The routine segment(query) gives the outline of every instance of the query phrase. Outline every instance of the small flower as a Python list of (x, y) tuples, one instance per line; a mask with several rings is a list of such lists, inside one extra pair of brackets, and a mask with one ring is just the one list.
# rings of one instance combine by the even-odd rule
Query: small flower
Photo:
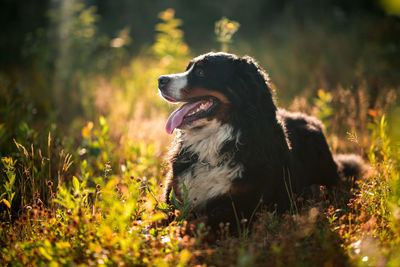
[(121, 164), (121, 171), (124, 172), (126, 171), (126, 166), (123, 164)]
[(79, 155), (82, 156), (85, 154), (86, 154), (87, 151), (86, 148), (83, 148), (79, 150)]
[(231, 30), (235, 29), (236, 28), (234, 24), (230, 22), (228, 23), (227, 23), (226, 27)]
[(166, 236), (162, 236), (161, 239), (161, 243), (163, 243), (163, 244), (171, 242), (171, 240), (169, 236), (165, 235)]

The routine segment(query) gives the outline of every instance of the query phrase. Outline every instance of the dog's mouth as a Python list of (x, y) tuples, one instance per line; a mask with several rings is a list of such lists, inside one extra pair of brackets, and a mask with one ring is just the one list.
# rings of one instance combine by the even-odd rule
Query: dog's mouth
[(181, 106), (172, 113), (169, 117), (165, 129), (168, 134), (172, 134), (176, 128), (181, 129), (187, 126), (192, 124), (196, 121), (200, 119), (205, 118), (212, 114), (216, 109), (219, 104), (219, 100), (215, 97), (211, 96), (199, 98), (189, 100), (189, 101)]
[(179, 102), (179, 101), (165, 94), (163, 94), (162, 92), (160, 93), (162, 97), (166, 100), (171, 103), (175, 103), (174, 104)]

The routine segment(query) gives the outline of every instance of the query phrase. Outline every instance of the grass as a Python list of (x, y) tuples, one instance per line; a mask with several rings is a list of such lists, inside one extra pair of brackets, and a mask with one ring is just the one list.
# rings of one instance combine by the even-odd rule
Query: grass
[[(85, 159), (79, 159), (72, 163), (78, 165), (76, 175), (69, 179), (65, 176), (71, 166), (70, 154), (59, 155), (62, 160), (56, 166), (60, 175), (54, 182), (49, 179), (47, 170), (43, 172), (37, 171), (33, 164), (49, 165), (46, 157), (16, 142), (20, 152), (15, 158), (2, 157), (4, 174), (8, 180), (3, 187), (1, 246), (0, 256), (3, 263), (13, 265), (69, 265), (73, 264), (102, 265), (120, 265), (181, 266), (202, 264), (220, 266), (245, 266), (269, 264), (273, 266), (358, 266), (397, 265), (399, 257), (399, 182), (398, 161), (386, 133), (387, 125), (384, 116), (371, 125), (371, 143), (368, 152), (371, 168), (370, 175), (363, 180), (357, 181), (354, 189), (340, 189), (343, 191), (330, 191), (320, 187), (320, 193), (311, 200), (296, 199), (299, 210), (282, 215), (266, 210), (259, 214), (250, 234), (237, 237), (230, 236), (227, 225), (222, 225), (216, 242), (210, 242), (207, 235), (208, 229), (205, 225), (189, 226), (184, 220), (188, 206), (176, 204), (177, 211), (158, 201), (160, 185), (166, 170), (162, 165), (162, 154), (156, 154), (152, 143), (132, 143), (126, 153), (108, 147), (108, 122), (102, 117), (95, 126), (90, 123), (82, 130), (83, 142), (82, 148), (87, 150)], [(12, 214), (11, 204), (17, 205), (14, 195), (16, 190), (18, 194), (36, 193), (33, 197), (25, 196), (29, 205), (24, 205), (18, 214)], [(23, 180), (29, 181), (23, 191), (17, 191), (18, 185), (13, 182), (20, 168), (24, 169)], [(114, 164), (121, 168), (114, 171), (111, 159), (114, 155), (111, 150), (126, 158)], [(241, 222), (244, 234), (247, 229), (246, 222)], [(49, 134), (47, 146), (52, 147), (52, 141)], [(165, 223), (175, 214), (177, 219)]]
[[(8, 119), (0, 125), (1, 164), (0, 185), (0, 260), (3, 265), (15, 266), (30, 265), (68, 266), (74, 265), (181, 266), (207, 265), (213, 266), (398, 266), (400, 262), (400, 188), (398, 144), (390, 138), (389, 132), (393, 127), (384, 115), (396, 94), (370, 110), (365, 103), (367, 96), (362, 84), (353, 95), (343, 87), (328, 93), (322, 90), (312, 96), (313, 108), (309, 106), (307, 96), (300, 96), (293, 100), (291, 110), (304, 111), (319, 117), (327, 127), (328, 139), (333, 151), (350, 151), (362, 154), (371, 167), (365, 179), (354, 182), (353, 186), (332, 190), (321, 187), (312, 199), (291, 198), (294, 209), (284, 214), (277, 214), (272, 210), (265, 210), (252, 219), (254, 223), (250, 230), (247, 221), (243, 220), (234, 225), (221, 224), (219, 234), (212, 239), (205, 224), (191, 225), (185, 221), (191, 206), (187, 201), (178, 202), (171, 193), (173, 207), (159, 201), (163, 180), (168, 170), (165, 159), (171, 138), (162, 132), (167, 114), (172, 109), (156, 96), (156, 79), (160, 74), (181, 71), (190, 57), (190, 52), (178, 27), (182, 23), (174, 17), (174, 10), (168, 10), (160, 15), (162, 22), (157, 28), (160, 32), (152, 49), (134, 58), (114, 75), (88, 75), (87, 79), (77, 80), (87, 89), (80, 94), (84, 116), (78, 117), (66, 127), (51, 123), (39, 123), (20, 109), (33, 96), (14, 90), (13, 95), (5, 93), (14, 85), (1, 75), (0, 92), (7, 97), (0, 109), (0, 114)], [(225, 48), (239, 24), (224, 20), (219, 26), (232, 24), (222, 44)], [(230, 227), (238, 227), (241, 234), (238, 238), (229, 234)], [(347, 138), (342, 129), (347, 129)]]

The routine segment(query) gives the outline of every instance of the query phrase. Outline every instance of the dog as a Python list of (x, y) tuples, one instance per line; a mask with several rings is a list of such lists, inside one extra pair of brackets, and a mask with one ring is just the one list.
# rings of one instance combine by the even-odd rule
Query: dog
[(264, 70), (250, 56), (240, 57), (233, 54), (212, 52), (193, 58), (183, 73), (160, 76), (158, 80), (159, 94), (167, 101), (173, 103), (184, 103), (171, 114), (166, 124), (166, 133), (171, 134), (177, 131), (170, 153), (170, 169), (167, 179), (163, 198), (168, 204), (172, 190), (179, 201), (185, 199), (191, 202), (193, 214), (197, 216), (206, 216), (208, 225), (214, 226), (227, 222), (234, 223), (239, 220), (251, 218), (256, 210), (263, 206), (285, 211), (289, 208), (293, 194), (299, 196), (312, 185), (334, 186), (347, 177), (359, 177), (363, 171), (363, 163), (361, 157), (354, 155), (339, 155), (334, 158), (329, 148), (323, 132), (323, 124), (316, 118), (300, 113), (292, 113), (276, 107), (268, 77)]

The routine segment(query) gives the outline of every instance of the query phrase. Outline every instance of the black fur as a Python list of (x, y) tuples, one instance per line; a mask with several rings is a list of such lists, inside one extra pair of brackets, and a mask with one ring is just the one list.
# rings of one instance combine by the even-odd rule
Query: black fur
[[(209, 224), (216, 225), (221, 222), (230, 222), (235, 224), (236, 220), (233, 205), (239, 218), (251, 219), (256, 209), (264, 205), (281, 210), (287, 210), (290, 205), (290, 198), (293, 194), (300, 195), (311, 185), (315, 184), (319, 185), (334, 186), (342, 179), (349, 176), (360, 176), (363, 170), (361, 159), (357, 156), (339, 156), (334, 160), (324, 136), (321, 123), (318, 119), (299, 113), (291, 113), (284, 110), (278, 110), (274, 103), (272, 92), (268, 84), (268, 77), (256, 62), (250, 57), (238, 57), (232, 54), (220, 53), (210, 53), (194, 59), (189, 65), (188, 69), (200, 67), (205, 71), (205, 77), (201, 79), (190, 73), (188, 77), (188, 92), (191, 88), (199, 87), (222, 93), (230, 102), (228, 110), (223, 116), (218, 117), (218, 110), (209, 116), (216, 117), (221, 121), (232, 125), (235, 134), (240, 134), (239, 142), (226, 142), (222, 148), (220, 154), (230, 153), (234, 155), (235, 163), (243, 164), (244, 170), (242, 175), (233, 180), (230, 190), (224, 194), (209, 200), (205, 206), (198, 209), (194, 208), (194, 213), (207, 216)], [(172, 187), (176, 188), (181, 173), (190, 170), (199, 157), (181, 149), (183, 145), (178, 143), (171, 158), (171, 171), (167, 183), (165, 198), (168, 202), (168, 195)]]

